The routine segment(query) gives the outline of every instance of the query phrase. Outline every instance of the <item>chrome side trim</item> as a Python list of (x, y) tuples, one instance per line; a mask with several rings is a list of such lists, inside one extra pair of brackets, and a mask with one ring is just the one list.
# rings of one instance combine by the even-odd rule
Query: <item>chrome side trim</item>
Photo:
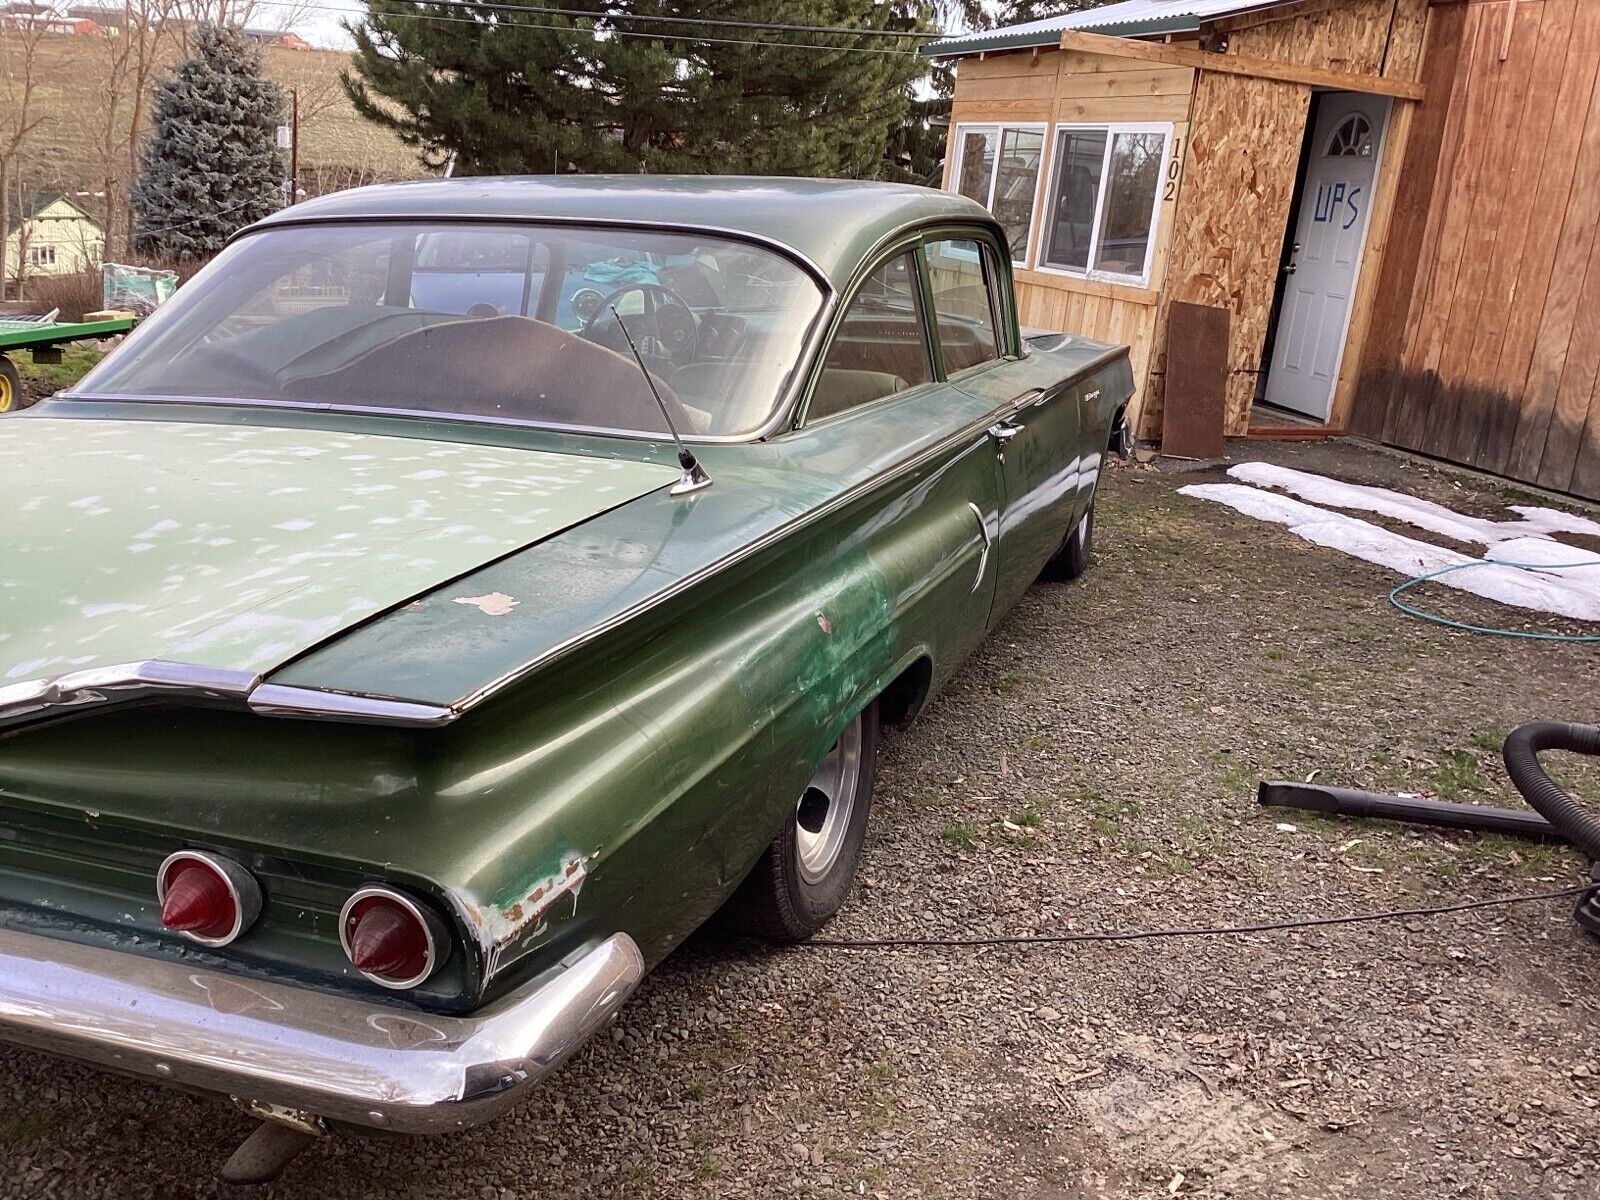
[(181, 693), (203, 699), (241, 704), (259, 679), (254, 673), (156, 660), (92, 668), (0, 687), (0, 728), (53, 714), (56, 710), (77, 708), (91, 705), (114, 707), (171, 693)]
[(313, 990), (274, 980), (257, 980), (162, 959), (0, 928), (0, 1039), (171, 1084), (396, 1132), (437, 1133), (479, 1124), (510, 1109), (616, 1013), (644, 976), (644, 962), (635, 942), (623, 932), (573, 954), (552, 973), (467, 1016), (440, 1016), (367, 998)]
[(89, 669), (0, 687), (0, 729), (57, 716), (73, 715), (89, 708), (111, 708), (163, 697), (183, 697), (248, 708), (258, 715), (387, 725), (434, 726), (446, 724), (459, 715), (454, 709), (429, 704), (262, 683), (254, 673), (157, 660)]
[(821, 520), (877, 488), (922, 468), (970, 441), (981, 440), (995, 417), (992, 411), (920, 451), (881, 474), (857, 482), (832, 497), (706, 565), (684, 575), (630, 607), (549, 648), (531, 660), (485, 684), (455, 701), (452, 707), (455, 713), (465, 711), (583, 646), (663, 604), (710, 577), (761, 552), (783, 538)]
[(249, 693), (248, 706), (256, 715), (357, 723), (432, 727), (447, 724), (459, 715), (454, 708), (402, 700), (370, 697), (303, 687), (263, 683)]
[(976, 503), (968, 502), (968, 507), (977, 521), (983, 542), (978, 563), (976, 575), (968, 594), (975, 593), (984, 580), (992, 543), (983, 512)]
[[(779, 540), (826, 517), (869, 492), (913, 472), (972, 440), (984, 438), (999, 413), (1009, 412), (1011, 402), (999, 406), (878, 475), (855, 483), (829, 499), (697, 570), (687, 574), (629, 608), (550, 648), (525, 664), (485, 684), (455, 701), (451, 710), (459, 714), (542, 669), (575, 650), (668, 601), (711, 576), (761, 552)], [(1075, 381), (1128, 354), (1127, 346), (1113, 346), (1077, 368), (1058, 388), (1069, 387)]]

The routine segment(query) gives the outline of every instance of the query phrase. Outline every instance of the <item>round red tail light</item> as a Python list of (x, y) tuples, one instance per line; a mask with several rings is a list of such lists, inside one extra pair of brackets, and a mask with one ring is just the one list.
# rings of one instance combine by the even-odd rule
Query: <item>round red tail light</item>
[(157, 872), (157, 890), (162, 926), (207, 946), (228, 945), (253, 924), (261, 909), (260, 887), (245, 868), (221, 856), (200, 851), (182, 850), (169, 855)]
[(357, 890), (343, 906), (340, 924), (341, 943), (349, 960), (366, 978), (391, 989), (409, 989), (424, 982), (448, 954), (449, 936), (441, 920), (425, 907), (395, 889), (379, 885), (369, 885)]

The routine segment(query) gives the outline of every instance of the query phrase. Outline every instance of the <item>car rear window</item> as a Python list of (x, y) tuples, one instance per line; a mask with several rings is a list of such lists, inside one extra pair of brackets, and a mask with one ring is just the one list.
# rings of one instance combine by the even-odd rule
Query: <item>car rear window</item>
[(818, 285), (792, 259), (758, 246), (703, 234), (560, 226), (441, 223), (281, 226), (249, 235), (230, 246), (77, 386), (72, 394), (341, 407), (516, 421), (545, 426), (656, 436), (667, 430), (624, 333), (631, 336), (654, 383), (687, 435), (746, 436), (767, 424), (788, 391), (823, 298)]

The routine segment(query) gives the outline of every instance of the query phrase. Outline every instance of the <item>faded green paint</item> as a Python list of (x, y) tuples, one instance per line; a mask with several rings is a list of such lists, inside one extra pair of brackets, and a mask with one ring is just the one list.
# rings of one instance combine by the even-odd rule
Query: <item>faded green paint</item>
[[(19, 731), (0, 742), (0, 823), (36, 829), (0, 847), (0, 921), (30, 919), (73, 935), (171, 956), (195, 952), (159, 935), (148, 883), (162, 854), (184, 844), (235, 854), (266, 882), (268, 917), (217, 961), (244, 972), (292, 973), (316, 984), (358, 989), (333, 940), (338, 898), (364, 879), (388, 879), (426, 894), (455, 921), (457, 952), (413, 1000), (430, 1007), (472, 1008), (581, 946), (622, 929), (656, 962), (724, 901), (771, 839), (842, 724), (907, 670), (925, 666), (936, 689), (1001, 616), (996, 581), (1028, 579), (1089, 503), (1113, 412), (1131, 392), (1126, 359), (1092, 343), (1069, 342), (893, 397), (759, 444), (703, 447), (713, 486), (685, 499), (658, 487), (675, 476), (670, 446), (428, 419), (196, 406), (182, 412), (199, 445), (242, 431), (296, 443), (355, 438), (395, 441), (397, 456), (451, 443), (468, 455), (616, 463), (618, 472), (647, 471), (634, 498), (473, 561), (462, 579), (424, 594), (277, 667), (272, 682), (462, 706), (460, 719), (437, 731), (343, 726), (173, 705), (108, 712)], [(958, 220), (964, 203), (932, 193), (775, 181), (743, 221), (732, 220), (740, 184), (493, 185), (421, 184), (299, 206), (292, 216), (469, 214), (499, 220), (566, 207), (585, 220), (633, 215), (787, 236), (833, 278), (847, 279), (869, 247), (919, 213)], [(1015, 398), (1043, 385), (1075, 414), (1008, 464), (987, 431)], [(134, 443), (160, 437), (172, 414), (161, 406), (59, 400), (28, 421), (106, 425)], [(504, 595), (499, 616), (457, 600)], [(650, 209), (651, 187), (674, 193)], [(602, 200), (613, 185), (629, 202)]]
[(676, 471), (647, 463), (363, 434), (180, 422), (141, 422), (28, 415), (0, 422), (0, 473), (14, 499), (0, 535), (0, 685), (82, 669), (154, 658), (258, 674), (360, 621), (675, 479)]

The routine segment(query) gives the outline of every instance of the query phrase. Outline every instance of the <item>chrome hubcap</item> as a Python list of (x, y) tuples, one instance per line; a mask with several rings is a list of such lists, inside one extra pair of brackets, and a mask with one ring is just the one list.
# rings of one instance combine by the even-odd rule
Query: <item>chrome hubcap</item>
[(820, 882), (834, 867), (845, 844), (859, 790), (862, 737), (862, 718), (858, 715), (845, 729), (818, 769), (797, 803), (796, 816), (796, 839), (801, 875), (810, 883)]

